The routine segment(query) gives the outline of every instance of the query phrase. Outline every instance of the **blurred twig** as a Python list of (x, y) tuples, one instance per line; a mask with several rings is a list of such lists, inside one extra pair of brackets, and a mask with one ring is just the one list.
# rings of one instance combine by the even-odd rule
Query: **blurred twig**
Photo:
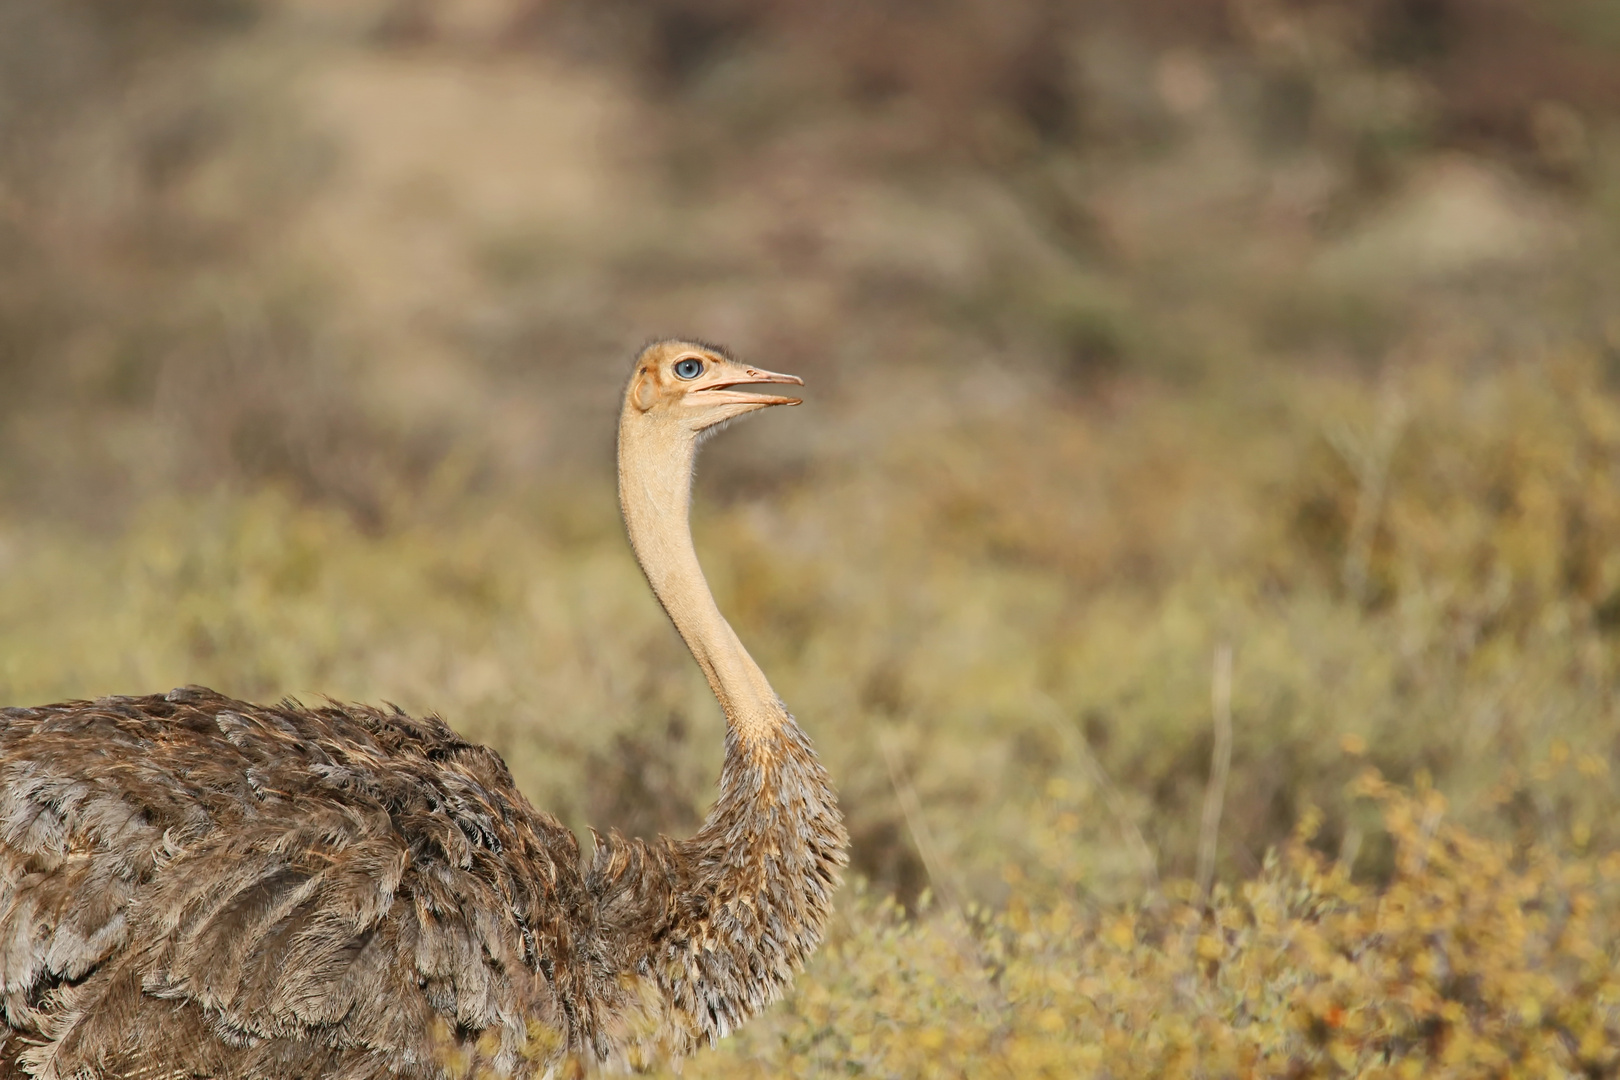
[(962, 909), (961, 894), (954, 877), (948, 874), (922, 812), (920, 801), (888, 732), (881, 732), (877, 741), (884, 757), (894, 791), (913, 842), (923, 862), (931, 883), (946, 902), (960, 913)]
[(1329, 440), (1354, 473), (1358, 484), (1357, 501), (1348, 536), (1341, 578), (1348, 595), (1359, 604), (1367, 602), (1372, 549), (1386, 496), (1390, 464), (1408, 419), (1408, 406), (1398, 390), (1387, 384), (1381, 397), (1376, 425), (1370, 437), (1362, 443), (1343, 433), (1330, 434)]
[(1428, 802), (1420, 826), (1418, 843), (1416, 847), (1416, 857), (1411, 872), (1413, 876), (1420, 876), (1425, 870), (1435, 835), (1444, 812), (1444, 803), (1436, 798)]
[(943, 922), (943, 929), (978, 976), (974, 981), (981, 1011), (998, 1017), (1006, 1013), (1008, 1002), (990, 974), (990, 965), (972, 931), (972, 920), (963, 902), (960, 885), (940, 854), (922, 812), (921, 802), (906, 772), (890, 731), (880, 731), (877, 740), (889, 772), (891, 782), (914, 845), (923, 861), (932, 885), (957, 918)]
[(1335, 868), (1347, 877), (1353, 873), (1354, 864), (1363, 842), (1364, 837), (1361, 829), (1353, 824), (1347, 828), (1340, 846), (1340, 850)]
[(1205, 794), (1198, 847), (1196, 879), (1200, 904), (1207, 902), (1214, 875), (1219, 828), (1230, 769), (1232, 746), (1231, 690), (1232, 682), (1232, 650), (1230, 644), (1222, 643), (1215, 650), (1212, 677), (1212, 705), (1214, 736), (1210, 779)]
[(1032, 703), (1044, 706), (1036, 711), (1059, 733), (1063, 745), (1073, 754), (1090, 781), (1102, 795), (1104, 803), (1126, 841), (1137, 853), (1148, 887), (1157, 892), (1159, 885), (1156, 856), (1128, 811), (1121, 793), (1093, 753), (1083, 736), (1064, 720), (1060, 706), (1047, 695), (1032, 695)]

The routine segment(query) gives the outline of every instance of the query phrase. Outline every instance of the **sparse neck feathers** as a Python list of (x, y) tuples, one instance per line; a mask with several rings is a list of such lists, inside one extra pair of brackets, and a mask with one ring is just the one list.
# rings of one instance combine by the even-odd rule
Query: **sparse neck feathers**
[(628, 404), (618, 432), (618, 481), (620, 502), (630, 541), (649, 584), (704, 673), (734, 732), (746, 742), (757, 740), (790, 720), (783, 705), (716, 605), (697, 558), (690, 529), (691, 486), (698, 439), (693, 433), (645, 424)]

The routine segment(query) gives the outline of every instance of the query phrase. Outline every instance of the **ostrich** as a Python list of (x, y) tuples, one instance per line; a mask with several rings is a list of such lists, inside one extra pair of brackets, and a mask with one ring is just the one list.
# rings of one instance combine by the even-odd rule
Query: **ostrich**
[(0, 1078), (150, 1078), (394, 1080), (549, 1075), (565, 1060), (628, 1068), (714, 1043), (777, 996), (821, 939), (848, 842), (827, 776), (805, 736), (715, 605), (694, 552), (688, 521), (693, 459), (702, 434), (745, 413), (798, 402), (756, 388), (803, 380), (740, 364), (717, 347), (663, 340), (638, 355), (624, 399), (618, 435), (618, 491), (630, 541), (651, 588), (704, 673), (727, 719), (718, 801), (689, 840), (597, 837), (588, 861), (565, 826), (530, 806), (497, 753), (459, 738), (441, 719), (357, 705), (251, 705), (196, 686), (153, 695), (0, 710)]

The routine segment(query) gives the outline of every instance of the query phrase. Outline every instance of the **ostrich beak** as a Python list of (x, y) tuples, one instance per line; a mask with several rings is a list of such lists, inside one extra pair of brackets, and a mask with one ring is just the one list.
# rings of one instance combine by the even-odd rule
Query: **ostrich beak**
[(800, 398), (746, 392), (734, 388), (763, 384), (780, 384), (803, 385), (803, 379), (794, 375), (777, 373), (751, 367), (743, 370), (741, 374), (724, 376), (715, 382), (701, 388), (698, 392), (705, 403), (754, 405), (754, 406), (795, 405), (802, 403)]

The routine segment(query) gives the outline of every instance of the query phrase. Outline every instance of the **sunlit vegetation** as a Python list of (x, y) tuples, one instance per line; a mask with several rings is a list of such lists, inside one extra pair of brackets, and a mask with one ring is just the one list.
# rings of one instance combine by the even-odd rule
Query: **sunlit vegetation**
[(1347, 866), (1313, 850), (1313, 813), (1254, 877), (1196, 904), (1177, 887), (1127, 906), (1100, 908), (1066, 899), (1029, 903), (1018, 897), (1002, 912), (942, 910), (922, 921), (906, 920), (892, 905), (857, 902), (836, 939), (783, 1006), (718, 1053), (692, 1062), (694, 1075), (1144, 1077), (1255, 1076), (1469, 1077), (1611, 1075), (1620, 1061), (1620, 988), (1614, 944), (1620, 929), (1620, 856), (1583, 860), (1549, 842), (1524, 849), (1483, 839), (1448, 821), (1446, 800), (1433, 790), (1402, 791), (1368, 772), (1354, 788), (1378, 807), (1396, 859), (1391, 875), (1375, 886), (1353, 882)]
[[(1390, 391), (1319, 379), (1267, 408), (1272, 424), (1243, 423), (1246, 404), (1144, 400), (1131, 446), (1101, 437), (1113, 421), (1059, 411), (1030, 425), (980, 425), (927, 457), (900, 443), (870, 462), (813, 469), (776, 497), (704, 508), (698, 538), (722, 601), (830, 760), (856, 837), (856, 876), (830, 943), (782, 1007), (689, 1068), (700, 1074), (981, 1075), (1303, 1074), (1413, 1068), (1482, 1076), (1513, 1063), (1526, 1075), (1608, 1068), (1614, 1038), (1616, 903), (1613, 671), (1620, 402), (1591, 363), (1568, 358), (1460, 384), (1438, 366)], [(156, 505), (115, 541), (18, 523), (4, 534), (3, 690), (10, 701), (204, 682), (252, 695), (331, 693), (437, 709), (504, 751), (526, 790), (573, 822), (679, 832), (701, 814), (717, 764), (719, 717), (629, 560), (606, 494), (557, 491), (526, 504), (426, 506), (379, 534), (272, 492)], [(1231, 780), (1221, 809), (1214, 890), (1206, 907), (1191, 882), (1210, 767), (1212, 651), (1233, 648)], [(1403, 432), (1383, 461), (1377, 523), (1356, 540), (1357, 505), (1372, 484), (1351, 448), (1375, 435), (1397, 408)], [(1031, 493), (1068, 487), (1079, 510), (1049, 506)]]
[(203, 683), (245, 698), (334, 695), (433, 711), (504, 753), (525, 793), (571, 825), (681, 834), (700, 821), (720, 766), (721, 716), (637, 572), (618, 524), (609, 459), (616, 387), (633, 346), (654, 333), (697, 333), (807, 380), (807, 407), (741, 424), (706, 447), (697, 487), (697, 546), (723, 609), (827, 759), (850, 821), (854, 863), (831, 939), (784, 1002), (687, 1068), (685, 1076), (1612, 1076), (1620, 1074), (1620, 704), (1620, 67), (1613, 4), (1558, 2), (1002, 4), (507, 3), (58, 5), (0, 0), (0, 382), (0, 700), (11, 704)]

